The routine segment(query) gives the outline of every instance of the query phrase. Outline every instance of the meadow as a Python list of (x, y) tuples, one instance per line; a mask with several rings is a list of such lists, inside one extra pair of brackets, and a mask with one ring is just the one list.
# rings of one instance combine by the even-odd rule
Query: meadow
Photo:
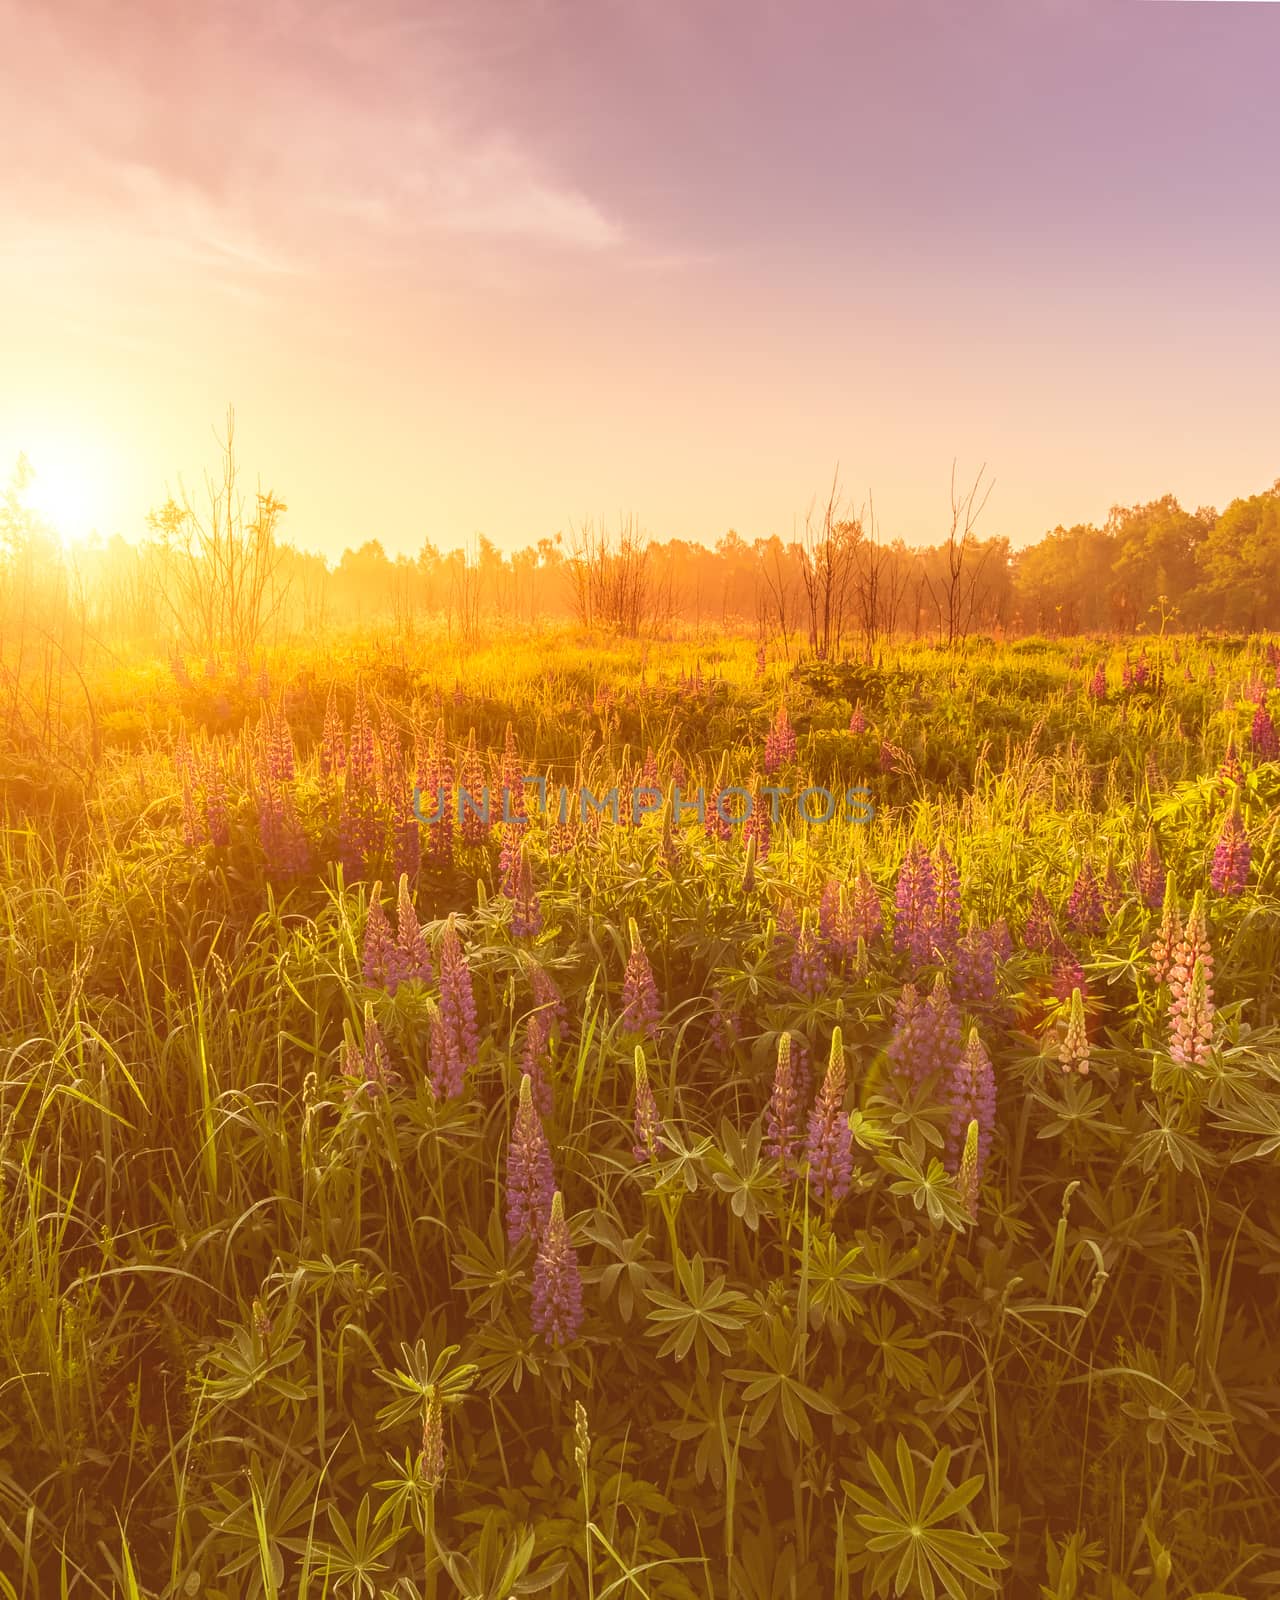
[[(873, 664), (791, 661), (744, 635), (626, 641), (561, 627), (470, 641), (333, 639), (252, 661), (130, 658), (98, 674), (91, 778), (28, 762), (7, 772), (0, 839), (0, 1597), (564, 1597), (743, 1600), (1003, 1594), (1057, 1600), (1172, 1600), (1273, 1594), (1280, 1576), (1280, 647), (1263, 636), (886, 643)], [(765, 791), (866, 787), (875, 815), (809, 825)], [(424, 826), (412, 795), (507, 785), (528, 811), (514, 823), (451, 807)], [(541, 814), (524, 775), (620, 798), (619, 817)], [(731, 787), (759, 800), (750, 825), (719, 824), (714, 801)], [(664, 803), (633, 824), (627, 799), (651, 785)], [(669, 805), (673, 785), (706, 799), (704, 818)]]

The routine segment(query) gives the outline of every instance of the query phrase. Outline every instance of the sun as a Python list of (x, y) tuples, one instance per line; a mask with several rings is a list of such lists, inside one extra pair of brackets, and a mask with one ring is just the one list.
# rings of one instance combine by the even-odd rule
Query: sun
[(56, 532), (65, 549), (85, 543), (100, 526), (103, 519), (105, 474), (101, 452), (88, 443), (56, 437), (44, 437), (31, 442), (24, 452), (33, 475), (22, 492), (23, 503)]

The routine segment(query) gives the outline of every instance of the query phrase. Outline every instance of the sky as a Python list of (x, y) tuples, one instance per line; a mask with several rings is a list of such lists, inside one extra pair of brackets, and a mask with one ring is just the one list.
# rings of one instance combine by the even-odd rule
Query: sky
[(629, 514), (657, 538), (788, 537), (837, 473), (850, 510), (872, 507), (882, 536), (926, 544), (945, 535), (952, 473), (995, 479), (979, 530), (1023, 542), (1170, 492), (1191, 508), (1267, 489), (1280, 474), (1280, 94), (1280, 4), (1033, 0), (803, 4), (804, 0), (309, 2), (0, 0), (0, 479), (24, 450), (38, 474), (30, 496), (73, 536), (144, 533), (146, 512), (214, 465), (229, 403), (245, 475), (285, 500), (287, 536), (331, 557), (376, 537), (390, 553), (459, 546), (481, 532), (504, 550)]

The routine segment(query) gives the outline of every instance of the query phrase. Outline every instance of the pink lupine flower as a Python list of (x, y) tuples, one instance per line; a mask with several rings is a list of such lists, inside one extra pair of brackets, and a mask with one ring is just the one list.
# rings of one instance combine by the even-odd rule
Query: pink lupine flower
[(532, 1326), (550, 1346), (562, 1345), (571, 1341), (579, 1332), (583, 1318), (581, 1278), (576, 1255), (565, 1216), (562, 1194), (557, 1189), (553, 1196), (550, 1214), (537, 1251), (532, 1289)]
[(1098, 663), (1094, 675), (1089, 685), (1088, 692), (1090, 698), (1099, 703), (1105, 701), (1107, 692), (1105, 669), (1103, 663)]
[(1183, 938), (1183, 927), (1173, 878), (1167, 877), (1166, 882), (1161, 923), (1150, 948), (1149, 974), (1157, 984), (1165, 982), (1169, 975), (1174, 959), (1174, 955)]
[(1213, 994), (1205, 959), (1196, 958), (1188, 984), (1170, 996), (1170, 1025), (1171, 1031), (1170, 1054), (1174, 1061), (1187, 1066), (1204, 1064), (1209, 1058), (1213, 1047), (1214, 1019)]
[(833, 1032), (827, 1069), (814, 1106), (809, 1117), (806, 1143), (810, 1180), (815, 1196), (823, 1204), (835, 1205), (848, 1194), (852, 1179), (852, 1136), (844, 1105), (846, 1085), (846, 1068), (841, 1030), (838, 1025)]
[(1073, 989), (1079, 989), (1083, 996), (1088, 994), (1087, 983), (1082, 963), (1066, 943), (1059, 938), (1054, 947), (1051, 983), (1054, 994), (1063, 1003), (1068, 1002)]
[(328, 784), (345, 768), (345, 736), (337, 701), (336, 688), (331, 686), (327, 698), (323, 727), (319, 766), (321, 778)]
[(895, 896), (896, 912), (893, 935), (894, 950), (908, 956), (913, 967), (918, 969), (929, 962), (933, 953), (938, 891), (933, 862), (921, 844), (913, 844), (905, 854), (899, 870)]
[(442, 935), (439, 956), (439, 979), (440, 993), (437, 1014), (433, 1020), (428, 1071), (433, 1091), (439, 1098), (448, 1098), (461, 1093), (467, 1070), (476, 1064), (479, 1048), (474, 995), (469, 964), (451, 916)]
[(997, 956), (993, 931), (980, 929), (974, 913), (968, 930), (959, 943), (955, 957), (954, 982), (956, 998), (964, 1005), (989, 1005), (995, 1000), (997, 984), (996, 973)]
[(536, 1240), (543, 1234), (550, 1217), (552, 1198), (556, 1188), (551, 1153), (533, 1097), (531, 1080), (526, 1074), (521, 1080), (518, 1103), (508, 1146), (506, 1173), (507, 1236), (513, 1247), (529, 1234)]
[(850, 719), (849, 732), (854, 735), (860, 735), (866, 731), (866, 718), (860, 701), (854, 708)]
[(945, 964), (953, 958), (959, 936), (961, 923), (960, 884), (959, 875), (945, 846), (941, 845), (938, 852), (936, 868), (937, 898), (933, 930), (934, 951)]

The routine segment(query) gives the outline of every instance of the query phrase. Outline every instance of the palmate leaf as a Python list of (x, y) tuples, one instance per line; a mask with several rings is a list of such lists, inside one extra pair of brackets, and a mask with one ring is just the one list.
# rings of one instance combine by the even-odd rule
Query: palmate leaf
[(943, 1526), (960, 1520), (983, 1486), (985, 1479), (977, 1474), (954, 1486), (948, 1481), (951, 1448), (943, 1446), (930, 1464), (923, 1486), (918, 1481), (915, 1462), (905, 1436), (899, 1435), (895, 1447), (896, 1475), (872, 1449), (865, 1454), (866, 1465), (879, 1493), (845, 1480), (841, 1487), (859, 1509), (853, 1520), (862, 1532), (861, 1549), (869, 1563), (878, 1555), (871, 1578), (871, 1591), (879, 1595), (918, 1595), (923, 1600), (934, 1600), (939, 1588), (954, 1600), (966, 1600), (968, 1585), (996, 1592), (997, 1586), (990, 1575), (1008, 1564), (997, 1548), (1004, 1536), (978, 1531), (971, 1526)]
[(699, 1254), (691, 1259), (679, 1254), (676, 1264), (680, 1295), (650, 1288), (648, 1297), (655, 1307), (648, 1314), (648, 1320), (667, 1332), (658, 1352), (659, 1356), (671, 1354), (682, 1361), (693, 1348), (699, 1372), (706, 1374), (709, 1369), (711, 1347), (724, 1356), (731, 1352), (728, 1334), (740, 1332), (752, 1307), (747, 1297), (729, 1288), (725, 1274), (719, 1274), (708, 1283), (704, 1259)]

